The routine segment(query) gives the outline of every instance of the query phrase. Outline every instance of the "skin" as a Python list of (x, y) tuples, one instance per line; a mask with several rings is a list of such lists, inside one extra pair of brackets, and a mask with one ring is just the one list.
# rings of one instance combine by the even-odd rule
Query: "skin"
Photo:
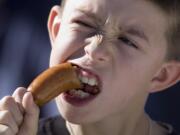
[[(169, 73), (169, 68), (165, 60), (167, 49), (167, 43), (165, 37), (165, 31), (167, 27), (167, 17), (155, 6), (153, 4), (146, 1), (138, 0), (114, 0), (110, 2), (107, 0), (76, 0), (78, 1), (68, 0), (67, 4), (62, 15), (59, 8), (55, 6), (50, 15), (48, 26), (51, 39), (52, 47), (50, 62), (50, 66), (53, 66), (68, 60), (92, 71), (98, 75), (102, 82), (102, 91), (97, 97), (86, 106), (78, 107), (72, 105), (66, 102), (61, 95), (56, 98), (56, 103), (62, 116), (67, 120), (67, 126), (71, 133), (71, 134), (94, 135), (107, 134), (116, 135), (120, 133), (124, 135), (139, 134), (147, 134), (148, 130), (148, 118), (144, 112), (144, 106), (149, 92), (153, 92), (161, 90), (169, 85), (168, 78), (162, 79)], [(140, 29), (141, 34), (137, 34), (133, 29)], [(91, 17), (83, 12), (90, 14), (94, 14), (95, 17)], [(179, 73), (179, 65), (174, 72)], [(123, 40), (122, 37), (129, 39), (130, 40)], [(173, 67), (178, 66), (174, 64)]]
[[(167, 27), (167, 17), (155, 6), (151, 3), (141, 0), (111, 0), (111, 3), (107, 0), (68, 0), (67, 5), (62, 13), (59, 6), (53, 7), (50, 13), (48, 24), (49, 34), (52, 46), (52, 50), (50, 60), (51, 67), (64, 62), (69, 61), (77, 64), (92, 71), (100, 77), (102, 84), (101, 93), (93, 100), (86, 105), (80, 107), (74, 106), (66, 102), (60, 94), (56, 99), (60, 114), (66, 119), (67, 127), (71, 135), (117, 135), (121, 134), (126, 135), (147, 135), (149, 131), (149, 118), (144, 112), (144, 107), (147, 97), (150, 92), (155, 92), (163, 90), (179, 81), (180, 77), (180, 66), (179, 62), (173, 61), (166, 61), (165, 58), (167, 51), (167, 43), (165, 37), (165, 31)], [(31, 93), (27, 92), (25, 88), (17, 88), (12, 96), (6, 96), (0, 100), (0, 134), (5, 135), (36, 135), (38, 124), (39, 109), (34, 103)], [(95, 20), (81, 12), (82, 10), (88, 13), (93, 13)], [(140, 34), (137, 34), (137, 29), (141, 31)]]
[(33, 100), (32, 95), (29, 91), (28, 93), (25, 88), (20, 87), (16, 89), (12, 96), (7, 96), (3, 97), (0, 101), (0, 134), (3, 135), (36, 135), (38, 125), (39, 113), (39, 109), (36, 105)]

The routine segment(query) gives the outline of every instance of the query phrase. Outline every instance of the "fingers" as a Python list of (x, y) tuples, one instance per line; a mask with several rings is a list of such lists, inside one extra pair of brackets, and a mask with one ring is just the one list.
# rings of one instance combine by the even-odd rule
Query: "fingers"
[(11, 115), (14, 120), (18, 126), (22, 123), (23, 117), (23, 115), (20, 110), (19, 107), (13, 97), (7, 96), (3, 98), (0, 103), (0, 111), (8, 111)]
[[(4, 127), (3, 131), (6, 132), (4, 131), (9, 132), (11, 131), (14, 135), (15, 134), (18, 132), (18, 128), (17, 124), (16, 124), (14, 119), (10, 112), (5, 110), (6, 111), (0, 111), (0, 125), (3, 126), (4, 126)], [(0, 134), (2, 132), (1, 130)]]
[[(32, 95), (30, 92), (26, 92), (23, 98), (22, 102), (25, 112), (23, 124), (20, 130), (19, 134), (22, 135), (29, 133), (30, 133), (34, 135), (37, 133), (38, 124), (39, 116), (39, 107), (34, 103)], [(24, 130), (25, 129), (27, 130)]]
[(15, 134), (22, 135), (36, 135), (38, 126), (39, 113), (39, 109), (37, 105), (35, 104), (31, 93), (26, 91), (26, 89), (24, 88), (19, 88), (17, 89), (16, 89), (12, 96), (7, 96), (0, 100), (0, 135), (17, 135)]
[(0, 134), (8, 134), (10, 135), (10, 133), (16, 134), (18, 131), (18, 127), (22, 121), (23, 120), (23, 116), (21, 115), (20, 110), (19, 110), (17, 105), (16, 104), (15, 100), (11, 97), (9, 96), (8, 96), (4, 97), (4, 98), (0, 100), (0, 126), (1, 126), (0, 130)]
[(23, 97), (26, 92), (26, 89), (22, 87), (20, 87), (16, 89), (12, 96), (15, 100), (16, 101), (21, 112), (22, 113), (24, 114), (24, 108), (22, 107), (22, 103)]
[(20, 87), (16, 89), (12, 96), (13, 98), (14, 96), (15, 101), (19, 103), (22, 103), (22, 100), (25, 93), (26, 93), (26, 89), (22, 87)]
[(32, 94), (30, 92), (26, 92), (23, 98), (23, 99), (22, 103), (24, 108), (26, 112), (27, 117), (28, 116), (32, 116), (30, 117), (34, 116), (36, 117), (39, 115), (37, 115), (39, 111), (39, 108), (34, 102)]
[(16, 134), (12, 132), (12, 131), (8, 126), (0, 124), (0, 134), (3, 135), (11, 135)]

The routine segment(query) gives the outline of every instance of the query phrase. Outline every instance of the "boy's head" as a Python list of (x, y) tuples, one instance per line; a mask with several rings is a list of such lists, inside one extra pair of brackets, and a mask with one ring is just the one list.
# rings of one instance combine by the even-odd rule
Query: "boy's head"
[[(166, 39), (168, 43), (169, 46), (168, 47), (167, 60), (173, 60), (180, 61), (180, 44), (179, 46), (180, 40), (180, 7), (180, 1), (176, 0), (146, 0), (151, 2), (166, 14), (168, 18), (167, 20), (169, 24), (166, 33)], [(64, 9), (65, 5), (67, 0), (62, 0), (61, 4), (61, 8)]]
[[(80, 66), (80, 76), (85, 80), (93, 81), (97, 79), (101, 87), (98, 88), (99, 94), (90, 96), (86, 93), (71, 91), (71, 95), (60, 95), (56, 100), (59, 107), (62, 115), (71, 121), (78, 123), (96, 121), (111, 115), (127, 113), (128, 117), (130, 117), (128, 113), (135, 109), (137, 110), (141, 110), (145, 102), (147, 96), (149, 92), (156, 92), (164, 89), (179, 81), (180, 75), (180, 70), (178, 37), (178, 21), (172, 9), (168, 11), (166, 6), (169, 5), (167, 1), (139, 0), (67, 0), (62, 15), (59, 7), (54, 7), (51, 12), (48, 23), (48, 27), (52, 45), (52, 50), (50, 62), (50, 67), (63, 62), (69, 61)], [(107, 109), (108, 105), (112, 109)], [(86, 94), (85, 98), (82, 94)], [(167, 5), (163, 3), (164, 1)]]

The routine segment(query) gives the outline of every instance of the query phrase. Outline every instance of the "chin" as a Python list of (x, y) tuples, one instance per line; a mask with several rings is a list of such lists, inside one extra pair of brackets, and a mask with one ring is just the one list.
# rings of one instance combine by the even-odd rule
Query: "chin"
[(64, 114), (61, 114), (64, 119), (69, 122), (75, 124), (79, 124), (80, 125), (84, 124), (93, 123), (92, 119), (85, 117), (87, 118), (84, 117), (83, 119), (82, 116), (70, 116), (66, 114), (62, 115)]
[(59, 112), (63, 118), (64, 119), (69, 122), (75, 124), (85, 124), (97, 122), (98, 119), (101, 119), (102, 115), (97, 115), (98, 112), (92, 111), (95, 110), (90, 107), (91, 106), (86, 106), (80, 107), (74, 106), (66, 102), (62, 97), (63, 96), (60, 96), (56, 98), (56, 103), (58, 107)]
[(87, 114), (80, 112), (76, 112), (73, 110), (65, 110), (67, 111), (61, 110), (60, 113), (63, 118), (64, 119), (69, 122), (75, 124), (80, 124), (80, 125), (84, 124), (88, 124), (97, 122), (97, 116), (95, 116), (85, 113)]

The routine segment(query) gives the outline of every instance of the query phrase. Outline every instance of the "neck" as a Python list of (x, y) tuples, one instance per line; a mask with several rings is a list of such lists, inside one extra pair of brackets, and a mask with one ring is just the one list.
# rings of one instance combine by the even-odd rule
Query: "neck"
[(71, 135), (107, 135), (143, 135), (148, 135), (149, 131), (149, 121), (147, 116), (145, 114), (144, 116), (140, 116), (142, 117), (133, 121), (132, 119), (130, 120), (124, 121), (126, 122), (121, 122), (117, 121), (117, 118), (111, 119), (112, 120), (107, 120), (108, 122), (103, 121), (94, 123), (93, 124), (79, 125), (74, 124), (67, 122), (67, 127)]
[(120, 115), (114, 115), (110, 117), (104, 118), (103, 120), (93, 123), (83, 124), (81, 125), (77, 124), (73, 124), (67, 121), (67, 123), (66, 121), (67, 127), (71, 135), (149, 135), (149, 120), (148, 116), (144, 113), (144, 105), (138, 108), (134, 103), (133, 108), (132, 108)]

